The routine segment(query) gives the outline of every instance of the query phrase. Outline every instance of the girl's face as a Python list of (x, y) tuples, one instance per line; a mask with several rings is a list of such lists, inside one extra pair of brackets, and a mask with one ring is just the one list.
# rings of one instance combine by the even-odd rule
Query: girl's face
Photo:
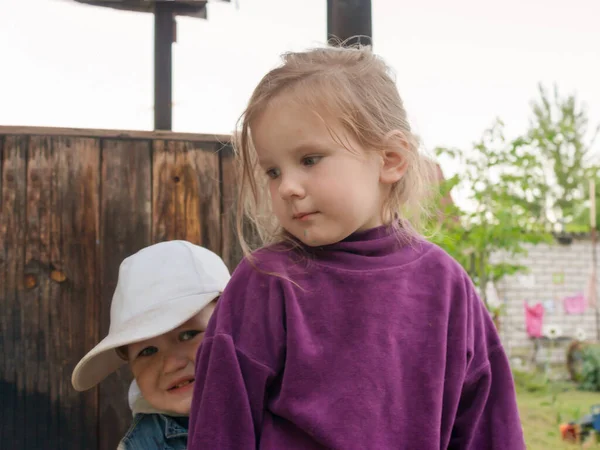
[[(267, 175), (273, 212), (285, 230), (309, 246), (321, 246), (341, 241), (353, 233), (382, 225), (381, 211), (385, 191), (380, 182), (381, 158), (377, 152), (364, 150), (341, 126), (333, 127), (336, 139), (319, 116), (294, 102), (279, 98), (270, 104), (252, 125), (252, 135), (260, 165)], [(350, 151), (336, 140), (348, 145), (354, 151)]]
[(151, 339), (128, 345), (127, 350), (129, 364), (143, 397), (155, 408), (166, 411), (186, 415), (190, 412), (194, 382), (196, 353), (203, 338), (207, 323), (206, 312), (203, 311), (179, 327), (167, 333)]

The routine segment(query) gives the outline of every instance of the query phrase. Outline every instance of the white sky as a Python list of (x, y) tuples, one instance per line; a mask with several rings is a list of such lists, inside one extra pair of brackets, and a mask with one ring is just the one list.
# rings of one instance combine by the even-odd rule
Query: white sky
[[(413, 125), (429, 150), (438, 145), (468, 147), (498, 115), (507, 123), (509, 134), (522, 131), (527, 124), (530, 100), (536, 96), (537, 82), (557, 83), (563, 93), (575, 92), (588, 105), (592, 121), (600, 122), (600, 2), (596, 0), (421, 0), (415, 1), (373, 0), (374, 49), (397, 71), (398, 85)], [(153, 126), (153, 16), (87, 6), (67, 0), (0, 0), (0, 125), (20, 125), (151, 130)], [(279, 53), (323, 44), (326, 38), (326, 0), (234, 0), (230, 3), (209, 3), (209, 20), (178, 18), (178, 41), (174, 48), (174, 130), (203, 133), (229, 133), (258, 79), (278, 62)]]

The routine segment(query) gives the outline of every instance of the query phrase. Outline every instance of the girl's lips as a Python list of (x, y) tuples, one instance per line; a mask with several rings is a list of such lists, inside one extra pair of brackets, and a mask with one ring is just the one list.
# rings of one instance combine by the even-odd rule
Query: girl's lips
[(317, 212), (311, 212), (309, 213), (302, 213), (296, 214), (294, 215), (294, 219), (302, 221), (307, 220), (317, 214)]

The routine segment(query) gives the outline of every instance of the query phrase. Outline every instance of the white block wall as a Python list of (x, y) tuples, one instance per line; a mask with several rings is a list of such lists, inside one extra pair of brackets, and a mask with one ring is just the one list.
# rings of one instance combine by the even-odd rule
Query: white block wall
[[(596, 311), (588, 307), (584, 314), (572, 315), (566, 314), (563, 307), (563, 298), (581, 293), (585, 294), (592, 263), (592, 245), (590, 239), (574, 239), (571, 245), (543, 244), (529, 247), (528, 254), (515, 258), (514, 262), (529, 267), (529, 274), (533, 277), (534, 286), (527, 286), (521, 275), (507, 277), (496, 286), (501, 301), (505, 302), (505, 312), (501, 319), (501, 335), (506, 350), (509, 356), (532, 356), (533, 343), (526, 333), (524, 301), (531, 306), (539, 302), (553, 301), (554, 311), (545, 310), (543, 323), (558, 325), (566, 336), (574, 337), (576, 327), (583, 327), (588, 339), (596, 339)], [(553, 352), (546, 349), (537, 353), (537, 362), (544, 361), (550, 352), (552, 354), (551, 361), (560, 362), (564, 361), (566, 342)], [(563, 284), (553, 283), (553, 274), (563, 274)], [(498, 261), (507, 257), (498, 253), (492, 259)]]

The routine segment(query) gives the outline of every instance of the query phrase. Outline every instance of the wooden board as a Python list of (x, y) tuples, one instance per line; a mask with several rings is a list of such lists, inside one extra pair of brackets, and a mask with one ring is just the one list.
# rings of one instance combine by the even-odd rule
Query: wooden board
[(75, 137), (85, 137), (111, 139), (132, 139), (153, 140), (157, 139), (168, 140), (189, 141), (222, 144), (230, 143), (231, 135), (205, 134), (185, 133), (161, 130), (150, 131), (130, 130), (94, 129), (76, 128), (40, 127), (20, 126), (0, 126), (0, 135), (36, 136)]
[[(23, 297), (21, 303), (21, 323), (20, 346), (25, 358), (23, 369), (17, 373), (24, 381), (24, 389), (28, 394), (23, 405), (26, 417), (41, 417), (34, 433), (25, 433), (23, 448), (42, 448), (49, 443), (58, 441), (58, 431), (68, 426), (68, 420), (57, 401), (52, 402), (49, 393), (51, 374), (50, 363), (53, 359), (50, 347), (50, 337), (57, 331), (50, 328), (49, 318), (53, 304), (50, 259), (51, 238), (50, 229), (52, 193), (52, 143), (50, 138), (30, 137), (27, 160), (27, 218), (25, 230), (25, 257)], [(57, 423), (57, 427), (50, 427), (51, 420)]]
[(219, 254), (221, 249), (219, 162), (214, 143), (200, 143), (154, 140), (153, 157), (153, 213), (152, 238), (153, 242), (181, 239), (203, 246)]
[(221, 168), (221, 184), (222, 200), (221, 223), (222, 236), (221, 255), (231, 273), (241, 260), (243, 255), (238, 240), (236, 229), (237, 192), (239, 188), (239, 178), (237, 172), (232, 150), (228, 145), (219, 152)]
[[(100, 339), (107, 335), (110, 322), (110, 307), (114, 291), (117, 284), (119, 267), (124, 258), (151, 244), (151, 153), (149, 141), (118, 140), (104, 140), (102, 147), (101, 223), (100, 244), (102, 259), (99, 275), (101, 286), (100, 317)], [(114, 450), (130, 425), (132, 417), (127, 400), (128, 389), (133, 376), (126, 364), (116, 373), (110, 376), (99, 384), (99, 450)]]
[(20, 374), (25, 365), (21, 339), (21, 304), (23, 289), (23, 278), (26, 208), (26, 163), (28, 138), (15, 136), (17, 137), (5, 137), (3, 141), (1, 166), (2, 172), (0, 223), (0, 258), (2, 262), (2, 270), (0, 270), (0, 295), (2, 295), (0, 321), (0, 399), (0, 432), (2, 446), (8, 448), (23, 448), (27, 428), (20, 425), (25, 419), (24, 405), (26, 401), (25, 381)]
[(99, 189), (100, 145), (97, 139), (67, 138), (53, 138), (53, 158), (51, 228), (51, 268), (60, 274), (53, 279), (51, 300), (54, 304), (49, 317), (50, 341), (50, 395), (60, 406), (60, 412), (66, 415), (69, 425), (67, 429), (54, 421), (49, 425), (58, 427), (58, 442), (47, 448), (74, 448), (97, 449), (97, 421), (98, 399), (95, 389), (82, 393), (73, 390), (70, 380), (73, 369), (81, 357), (98, 342), (98, 300), (100, 292), (99, 279), (97, 275), (100, 255), (98, 250), (99, 230)]

